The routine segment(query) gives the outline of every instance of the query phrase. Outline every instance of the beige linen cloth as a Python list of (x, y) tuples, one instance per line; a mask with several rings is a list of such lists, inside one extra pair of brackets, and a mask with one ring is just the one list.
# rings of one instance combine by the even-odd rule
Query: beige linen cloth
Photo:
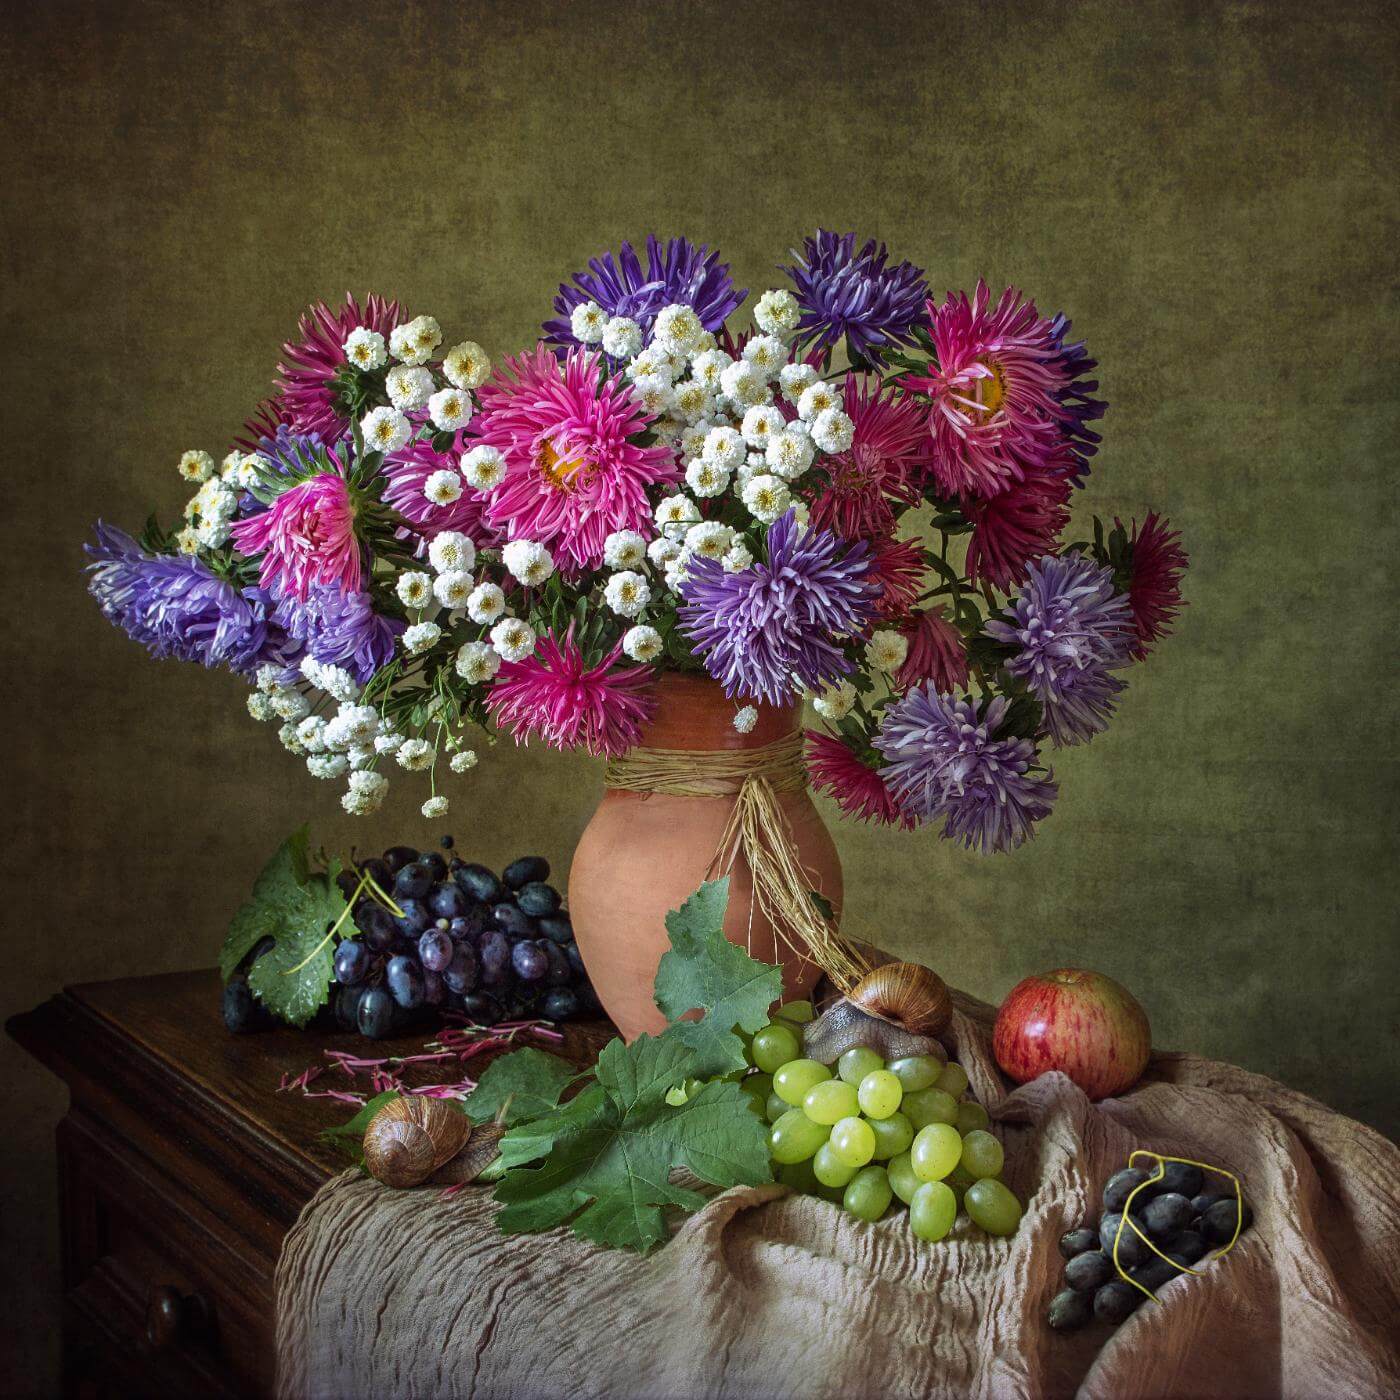
[[(947, 1039), (1006, 1146), (1005, 1180), (1027, 1204), (1021, 1228), (1010, 1240), (991, 1239), (963, 1218), (941, 1244), (915, 1241), (902, 1213), (870, 1226), (825, 1202), (771, 1186), (722, 1193), (650, 1258), (599, 1249), (560, 1229), (544, 1236), (501, 1236), (488, 1191), (472, 1189), (445, 1201), (435, 1189), (395, 1192), (350, 1172), (318, 1192), (286, 1239), (278, 1271), (278, 1386), (282, 1397), (624, 1397), (1115, 1397), (1400, 1397), (1400, 1150), (1378, 1134), (1260, 1076), (1185, 1054), (1156, 1054), (1144, 1080), (1124, 1097), (1095, 1104), (1057, 1073), (1010, 1092), (990, 1057), (988, 1008), (961, 996)], [(1230, 1255), (1171, 1282), (1115, 1332), (1096, 1322), (1075, 1334), (1054, 1334), (1043, 1322), (1047, 1302), (1062, 1285), (1058, 1237), (1095, 1214), (1100, 1187), (1138, 1146), (1218, 1164), (1240, 1174), (1257, 1218)]]

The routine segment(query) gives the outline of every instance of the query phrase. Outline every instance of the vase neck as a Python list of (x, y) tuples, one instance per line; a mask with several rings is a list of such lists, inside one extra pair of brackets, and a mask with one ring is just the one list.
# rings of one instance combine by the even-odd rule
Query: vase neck
[(755, 705), (759, 715), (752, 731), (742, 735), (732, 724), (743, 703), (726, 697), (719, 683), (706, 676), (671, 672), (662, 674), (656, 683), (657, 707), (650, 721), (643, 727), (640, 742), (645, 747), (707, 751), (758, 748), (792, 734), (800, 725), (800, 705), (795, 702), (785, 706)]

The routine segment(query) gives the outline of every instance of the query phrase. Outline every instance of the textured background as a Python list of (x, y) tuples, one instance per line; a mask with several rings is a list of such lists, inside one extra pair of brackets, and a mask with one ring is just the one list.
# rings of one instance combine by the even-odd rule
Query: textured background
[[(268, 381), (277, 344), (310, 298), (379, 288), (498, 353), (529, 338), (559, 278), (623, 236), (682, 231), (722, 246), (741, 284), (762, 290), (787, 247), (818, 224), (876, 235), (927, 269), (934, 289), (1016, 281), (1090, 340), (1112, 408), (1084, 507), (1112, 516), (1157, 506), (1182, 528), (1194, 561), (1183, 627), (1133, 679), (1116, 728), (1057, 762), (1063, 797), (1031, 849), (982, 861), (935, 838), (838, 828), (856, 925), (991, 1000), (1027, 972), (1075, 962), (1122, 978), (1149, 1007), (1159, 1045), (1187, 1047), (1272, 1074), (1397, 1133), (1394, 722), (1396, 347), (1395, 18), (1389, 5), (1307, 3), (882, 5), (710, 5), (61, 3), (4, 7), (0, 76), (4, 245), (6, 679), (3, 1013), (22, 1010), (69, 982), (206, 964), (273, 838), (309, 817), (326, 842), (428, 838), (407, 785), (367, 830), (243, 714), (240, 683), (173, 664), (157, 667), (103, 622), (81, 588), (79, 546), (94, 515), (137, 526), (152, 502), (170, 516), (184, 499), (174, 460), (193, 444), (218, 453)], [(41, 1393), (52, 1386), (55, 1247), (52, 1135), (62, 1091), (6, 1041), (5, 1291), (6, 1392)], [(589, 763), (498, 749), (460, 789), (452, 824), (461, 845), (492, 863), (534, 848), (563, 866), (600, 785)]]

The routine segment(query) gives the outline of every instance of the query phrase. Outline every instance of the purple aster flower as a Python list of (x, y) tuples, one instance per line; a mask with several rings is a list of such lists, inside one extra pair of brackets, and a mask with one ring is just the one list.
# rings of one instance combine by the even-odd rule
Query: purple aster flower
[(1082, 486), (1089, 470), (1088, 458), (1097, 452), (1102, 436), (1088, 427), (1089, 423), (1103, 417), (1107, 408), (1106, 402), (1093, 396), (1099, 387), (1098, 380), (1085, 377), (1097, 369), (1097, 362), (1089, 356), (1083, 341), (1065, 344), (1072, 323), (1062, 312), (1051, 318), (1050, 326), (1060, 351), (1061, 373), (1067, 385), (1057, 393), (1061, 408), (1059, 423), (1066, 437), (1075, 468), (1073, 478), (1077, 486)]
[(799, 528), (791, 509), (769, 527), (766, 560), (738, 573), (727, 573), (718, 561), (701, 557), (692, 559), (680, 589), (686, 601), (678, 610), (684, 630), (701, 655), (708, 673), (723, 684), (726, 693), (780, 705), (795, 696), (797, 683), (812, 690), (837, 681), (853, 669), (837, 639), (859, 633), (873, 621), (879, 589), (865, 580), (870, 566), (869, 548), (863, 540), (840, 552), (847, 543), (829, 531)]
[(873, 743), (889, 762), (880, 772), (901, 807), (924, 820), (944, 820), (943, 835), (982, 853), (1011, 849), (1033, 834), (1033, 824), (1048, 815), (1058, 790), (1050, 775), (1034, 776), (1030, 771), (1037, 758), (1035, 744), (1027, 738), (994, 738), (1010, 707), (1005, 697), (995, 697), (980, 720), (973, 701), (938, 693), (931, 682), (911, 690), (886, 710)]
[(922, 271), (906, 261), (889, 267), (886, 247), (869, 240), (856, 252), (854, 233), (840, 235), (820, 229), (815, 238), (806, 238), (802, 252), (791, 250), (797, 265), (779, 269), (791, 276), (802, 311), (796, 335), (797, 344), (826, 351), (848, 336), (852, 350), (867, 361), (879, 364), (884, 347), (913, 343), (911, 328), (924, 319), (928, 289)]
[(624, 240), (616, 257), (609, 251), (589, 262), (587, 271), (574, 274), (572, 283), (561, 284), (553, 305), (559, 317), (544, 324), (546, 342), (564, 350), (580, 344), (572, 334), (570, 318), (574, 308), (592, 299), (610, 316), (627, 316), (637, 322), (644, 334), (649, 332), (659, 310), (670, 304), (686, 304), (694, 309), (707, 330), (718, 331), (747, 295), (747, 289), (734, 290), (728, 264), (720, 264), (706, 244), (696, 247), (683, 237), (670, 240), (664, 247), (652, 233), (646, 239), (647, 265), (645, 272), (631, 243)]
[(97, 544), (85, 546), (89, 559), (89, 589), (107, 618), (159, 659), (173, 658), (247, 674), (268, 661), (281, 662), (284, 636), (271, 620), (271, 597), (259, 587), (239, 588), (215, 574), (197, 557), (149, 555), (127, 533), (99, 522), (96, 528)]
[[(317, 455), (322, 448), (327, 446), (319, 433), (298, 433), (284, 423), (277, 426), (273, 435), (260, 437), (255, 452), (281, 474), (287, 476), (304, 475), (316, 469)], [(246, 489), (239, 496), (239, 519), (267, 510), (268, 506)], [(338, 439), (329, 445), (333, 451), (338, 443)]]
[(1013, 620), (988, 622), (988, 634), (1020, 650), (1005, 666), (1012, 675), (1024, 678), (1043, 706), (1045, 727), (1057, 747), (1085, 742), (1106, 727), (1113, 711), (1113, 697), (1126, 687), (1109, 672), (1129, 662), (1136, 636), (1129, 598), (1114, 593), (1111, 567), (1100, 567), (1088, 556), (1075, 553), (1060, 557), (1046, 556), (1028, 565), (1026, 581), (1011, 610)]
[(286, 594), (276, 604), (273, 616), (299, 650), (319, 662), (337, 665), (350, 672), (362, 686), (394, 657), (397, 639), (406, 628), (403, 622), (375, 612), (369, 595), (364, 592), (341, 593), (334, 585), (314, 585), (304, 601)]

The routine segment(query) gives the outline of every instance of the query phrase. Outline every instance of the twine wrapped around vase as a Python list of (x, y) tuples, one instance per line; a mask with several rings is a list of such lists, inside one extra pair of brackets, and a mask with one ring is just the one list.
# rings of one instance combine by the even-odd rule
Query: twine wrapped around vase
[(844, 993), (870, 969), (860, 954), (824, 915), (815, 901), (794, 842), (791, 827), (776, 794), (802, 791), (808, 782), (802, 760), (803, 738), (800, 730), (767, 745), (746, 749), (703, 751), (637, 747), (606, 765), (606, 787), (645, 795), (653, 793), (686, 797), (734, 797), (734, 806), (707, 871), (709, 879), (731, 872), (740, 854), (751, 872), (753, 896), (749, 910), (750, 942), (755, 910), (771, 925), (775, 938), (795, 953), (816, 963)]

